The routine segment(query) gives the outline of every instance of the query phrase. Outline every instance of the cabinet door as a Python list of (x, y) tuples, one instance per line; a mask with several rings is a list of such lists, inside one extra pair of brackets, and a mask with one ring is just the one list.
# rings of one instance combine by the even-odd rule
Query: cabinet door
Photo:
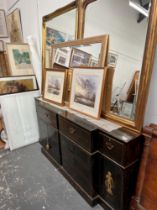
[(124, 182), (123, 170), (117, 165), (113, 162), (106, 158), (100, 156), (100, 179), (99, 188), (99, 192), (104, 201), (115, 210), (121, 210), (123, 209), (122, 205), (123, 201), (123, 190), (124, 186), (123, 182)]
[(60, 164), (61, 164), (60, 146), (60, 142), (58, 132), (58, 130), (54, 128), (48, 124), (47, 124), (48, 140), (49, 147), (48, 151), (53, 158)]
[(67, 138), (65, 136), (61, 135), (61, 145), (62, 159), (62, 163), (64, 168), (68, 173), (75, 181), (78, 185), (79, 184), (92, 198), (95, 194), (93, 175), (95, 160), (95, 156), (90, 155), (88, 154), (73, 143)]

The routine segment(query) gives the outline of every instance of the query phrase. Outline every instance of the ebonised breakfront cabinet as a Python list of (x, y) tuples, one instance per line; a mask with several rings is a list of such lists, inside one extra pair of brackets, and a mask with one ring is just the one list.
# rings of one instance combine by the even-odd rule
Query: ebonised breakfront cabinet
[(40, 142), (42, 146), (42, 152), (59, 170), (85, 199), (92, 206), (98, 203), (102, 205), (107, 210), (125, 210), (129, 209), (129, 205), (136, 181), (136, 177), (138, 169), (139, 161), (143, 139), (143, 137), (137, 134), (122, 128), (109, 132), (105, 131), (91, 123), (66, 111), (49, 104), (37, 98), (36, 101), (36, 107), (38, 118), (40, 134)]

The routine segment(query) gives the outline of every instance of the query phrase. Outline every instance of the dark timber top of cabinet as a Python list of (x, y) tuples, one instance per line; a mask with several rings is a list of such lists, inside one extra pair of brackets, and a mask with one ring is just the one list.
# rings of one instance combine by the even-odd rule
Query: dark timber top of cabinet
[(62, 107), (56, 106), (47, 102), (42, 100), (43, 99), (37, 98), (36, 97), (36, 102), (37, 104), (42, 106), (51, 111), (56, 113), (60, 116), (74, 123), (87, 130), (91, 132), (95, 130), (99, 130), (103, 132), (107, 135), (108, 135), (112, 138), (114, 138), (124, 143), (128, 143), (133, 140), (139, 138), (137, 137), (141, 136), (141, 135), (132, 131), (130, 131), (127, 129), (123, 127), (120, 128), (112, 131), (110, 132), (106, 131), (106, 130), (99, 127), (83, 118), (79, 117), (74, 114), (67, 111), (68, 110), (63, 110)]

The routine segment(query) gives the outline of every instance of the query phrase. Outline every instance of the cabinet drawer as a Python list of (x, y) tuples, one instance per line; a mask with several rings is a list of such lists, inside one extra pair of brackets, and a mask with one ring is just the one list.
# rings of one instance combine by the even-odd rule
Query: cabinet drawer
[(61, 132), (63, 134), (70, 138), (75, 142), (85, 149), (90, 152), (92, 152), (93, 148), (92, 136), (91, 132), (89, 132), (78, 126), (72, 122), (69, 121), (61, 117), (59, 117), (59, 129)]
[(56, 113), (55, 113), (44, 108), (40, 106), (39, 107), (38, 105), (37, 110), (38, 117), (45, 121), (46, 123), (50, 124), (54, 127), (57, 128), (57, 120)]
[(124, 156), (123, 154), (125, 149), (125, 145), (114, 139), (102, 133), (99, 133), (99, 137), (100, 145), (99, 143), (100, 148), (99, 148), (102, 153), (107, 156), (119, 163), (122, 164), (123, 164), (123, 156)]
[(61, 135), (61, 139), (60, 137), (61, 142), (62, 160), (62, 164), (64, 168), (75, 181), (77, 183), (91, 196), (94, 196), (95, 194), (94, 185), (94, 181), (93, 174), (95, 163), (95, 156), (93, 156), (89, 155), (82, 150), (73, 143), (67, 138), (66, 137)]

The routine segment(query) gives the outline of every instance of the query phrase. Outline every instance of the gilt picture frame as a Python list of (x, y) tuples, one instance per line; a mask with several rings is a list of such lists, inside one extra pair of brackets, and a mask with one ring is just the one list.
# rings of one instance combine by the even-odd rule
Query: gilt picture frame
[(25, 75), (32, 75), (34, 74), (32, 62), (30, 49), (28, 44), (13, 44), (7, 43), (6, 46), (8, 57), (8, 61), (10, 69), (10, 73), (12, 76)]
[(102, 100), (104, 89), (104, 84), (106, 73), (106, 69), (102, 68), (75, 68), (73, 69), (72, 78), (72, 82), (70, 100), (69, 108), (84, 114), (88, 116), (90, 116), (96, 119), (100, 118), (102, 104)]
[(10, 41), (13, 43), (22, 43), (23, 41), (23, 37), (22, 24), (20, 11), (18, 8), (16, 9), (7, 16), (7, 20), (8, 30), (10, 38)]
[(46, 76), (44, 92), (43, 99), (49, 102), (56, 103), (54, 104), (60, 105), (64, 105), (64, 91), (66, 79), (66, 72), (65, 70), (55, 69), (46, 69)]
[(7, 38), (8, 37), (8, 33), (7, 24), (5, 10), (0, 9), (0, 38)]
[(31, 91), (38, 90), (38, 87), (36, 79), (34, 75), (29, 75), (31, 76), (15, 76), (1, 77), (0, 80), (0, 95), (12, 94), (16, 93), (25, 92)]

